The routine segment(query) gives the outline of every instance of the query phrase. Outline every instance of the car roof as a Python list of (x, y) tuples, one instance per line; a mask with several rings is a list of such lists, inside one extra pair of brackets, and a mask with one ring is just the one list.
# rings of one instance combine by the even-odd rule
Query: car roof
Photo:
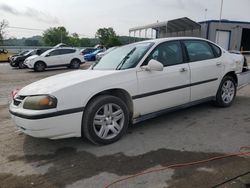
[(150, 42), (159, 43), (170, 41), (179, 40), (186, 40), (190, 39), (195, 40), (200, 40), (212, 42), (203, 38), (195, 37), (169, 37), (167, 38), (161, 38), (148, 40), (137, 42), (138, 43)]

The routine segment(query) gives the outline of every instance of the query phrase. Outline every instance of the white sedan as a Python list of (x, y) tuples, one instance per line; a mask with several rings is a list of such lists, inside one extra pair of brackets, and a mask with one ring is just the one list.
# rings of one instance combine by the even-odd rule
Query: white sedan
[(27, 58), (24, 62), (24, 63), (28, 68), (33, 69), (38, 72), (44, 71), (47, 68), (59, 67), (66, 66), (70, 68), (77, 69), (79, 68), (81, 64), (85, 62), (84, 58), (80, 51), (78, 49), (66, 47), (62, 47), (64, 48), (54, 48), (46, 51), (42, 54), (40, 56), (36, 55), (31, 56)]
[(208, 101), (213, 101), (217, 106), (226, 107), (232, 105), (238, 87), (249, 81), (249, 71), (242, 73), (242, 68), (244, 59), (242, 55), (232, 54), (213, 43), (203, 39), (186, 37), (184, 38), (171, 38), (159, 39), (130, 44), (116, 49), (103, 57), (99, 62), (87, 70), (80, 70), (49, 77), (31, 84), (23, 88), (13, 96), (9, 109), (16, 126), (23, 132), (34, 137), (43, 137), (53, 139), (84, 136), (96, 144), (109, 144), (118, 140), (126, 133), (129, 123), (134, 123), (145, 120), (170, 111)]

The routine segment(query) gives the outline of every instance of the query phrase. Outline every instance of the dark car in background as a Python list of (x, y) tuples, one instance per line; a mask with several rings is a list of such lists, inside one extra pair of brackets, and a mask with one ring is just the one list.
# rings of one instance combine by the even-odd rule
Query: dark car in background
[(97, 49), (95, 48), (85, 48), (81, 50), (82, 55), (84, 55), (92, 53)]
[(18, 68), (22, 69), (26, 67), (24, 64), (25, 59), (33, 55), (40, 55), (49, 49), (47, 48), (44, 48), (40, 49), (30, 50), (25, 53), (14, 57), (10, 59), (10, 66), (14, 67), (18, 67)]
[(22, 51), (17, 54), (12, 55), (8, 57), (8, 62), (12, 62), (11, 61), (14, 57), (21, 56), (22, 56), (28, 52), (29, 52), (29, 50), (26, 50)]

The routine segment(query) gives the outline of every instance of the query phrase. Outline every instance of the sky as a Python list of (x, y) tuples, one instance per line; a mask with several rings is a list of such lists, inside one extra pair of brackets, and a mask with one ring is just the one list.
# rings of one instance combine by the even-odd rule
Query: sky
[[(159, 21), (165, 21), (182, 17), (188, 17), (196, 21), (202, 21), (212, 19), (219, 19), (220, 11), (220, 6), (221, 0), (7, 0), (0, 0), (0, 22), (4, 19), (7, 20), (10, 27), (18, 27), (35, 29), (37, 30), (23, 30), (15, 28), (7, 28), (7, 38), (14, 37), (18, 38), (36, 35), (41, 35), (43, 31), (51, 27), (64, 26), (71, 33), (78, 33), (82, 37), (94, 37), (95, 34), (98, 28), (107, 27), (113, 27), (118, 35), (128, 35), (129, 28), (150, 24)], [(225, 19), (243, 21), (250, 21), (250, 0), (224, 0), (222, 18)]]

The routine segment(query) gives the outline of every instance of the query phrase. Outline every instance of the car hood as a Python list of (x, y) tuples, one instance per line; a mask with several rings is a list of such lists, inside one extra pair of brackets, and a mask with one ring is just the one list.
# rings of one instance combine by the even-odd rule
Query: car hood
[(91, 52), (90, 54), (87, 54), (83, 56), (85, 57), (93, 56), (93, 55)]
[(83, 70), (73, 71), (46, 78), (39, 81), (33, 83), (21, 89), (18, 93), (18, 95), (28, 96), (29, 95), (50, 94), (51, 94), (61, 89), (67, 88), (67, 87), (87, 81), (95, 79), (97, 79), (113, 74), (114, 74), (118, 71), (109, 71), (93, 70), (89, 69), (87, 70)]

